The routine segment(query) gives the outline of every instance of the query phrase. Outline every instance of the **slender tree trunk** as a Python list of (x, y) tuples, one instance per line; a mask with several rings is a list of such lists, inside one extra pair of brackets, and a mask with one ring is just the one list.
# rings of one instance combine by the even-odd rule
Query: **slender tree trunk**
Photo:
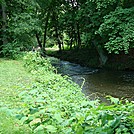
[(64, 42), (62, 40), (62, 50), (64, 50)]
[(44, 39), (42, 49), (43, 53), (45, 53), (46, 41), (47, 34), (48, 24), (50, 13), (49, 11), (47, 14), (45, 26), (44, 37)]
[(70, 51), (72, 49), (73, 39), (71, 36), (70, 43)]
[(77, 22), (77, 32), (78, 44), (78, 50), (81, 46), (81, 40), (80, 35), (79, 24)]
[(59, 50), (60, 53), (62, 49), (60, 48), (62, 48), (60, 39), (59, 38), (58, 29), (56, 25), (55, 28), (55, 32), (58, 44)]
[(72, 48), (77, 46), (77, 34), (75, 26), (75, 24), (72, 24), (71, 29), (70, 33), (69, 31), (70, 43), (70, 49), (72, 49)]
[(64, 50), (64, 45), (63, 36), (61, 36), (60, 39), (62, 50)]
[(36, 38), (39, 46), (42, 50), (42, 44), (37, 33), (36, 32)]
[(77, 47), (78, 45), (77, 37), (77, 33), (75, 31), (74, 34), (74, 41), (75, 39), (74, 47)]
[(70, 50), (72, 49), (73, 41), (73, 33), (71, 32), (74, 30), (70, 30), (72, 31), (67, 34), (69, 34), (69, 39), (70, 39), (68, 43)]
[(58, 16), (54, 11), (53, 13), (53, 21), (55, 22), (54, 25), (55, 30), (55, 34), (57, 41), (59, 49), (59, 52), (63, 51), (62, 50), (62, 43), (61, 43), (59, 34), (58, 29), (58, 22), (57, 18), (58, 20)]
[(2, 26), (2, 33), (3, 37), (2, 38), (3, 44), (7, 44), (8, 42), (5, 34), (7, 23), (7, 19), (6, 8), (6, 4), (4, 3), (2, 3), (2, 23), (3, 21)]
[[(75, 36), (76, 43), (76, 47), (79, 49), (81, 45), (80, 31), (79, 23), (77, 22), (75, 23), (76, 27), (76, 32), (74, 32)], [(74, 12), (78, 10), (78, 7), (79, 5), (77, 0), (71, 0), (71, 4), (73, 9), (74, 14), (76, 14), (76, 12)]]

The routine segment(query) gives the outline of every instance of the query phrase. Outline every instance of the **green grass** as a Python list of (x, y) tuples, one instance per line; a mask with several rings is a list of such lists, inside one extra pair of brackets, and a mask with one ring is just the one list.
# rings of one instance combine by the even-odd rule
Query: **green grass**
[[(20, 61), (4, 59), (0, 59), (0, 134), (6, 134), (4, 133), (13, 134), (17, 134), (26, 133), (27, 129), (24, 129), (22, 129), (26, 127), (20, 125), (20, 122), (19, 122), (10, 115), (11, 114), (9, 109), (13, 109), (19, 106), (20, 102), (19, 98), (17, 96), (21, 91), (22, 93), (23, 88), (20, 88), (21, 85), (26, 86), (24, 85), (30, 86), (33, 79), (32, 75), (28, 73), (27, 72), (24, 68), (22, 62)], [(26, 131), (24, 132), (23, 130), (24, 130)]]
[(0, 107), (1, 105), (8, 106), (13, 106), (13, 107), (17, 105), (16, 99), (18, 98), (16, 97), (18, 93), (22, 91), (23, 90), (19, 90), (23, 88), (19, 88), (22, 84), (23, 86), (27, 85), (30, 85), (31, 82), (33, 78), (32, 79), (32, 75), (25, 70), (21, 61), (10, 60), (4, 59), (0, 59)]

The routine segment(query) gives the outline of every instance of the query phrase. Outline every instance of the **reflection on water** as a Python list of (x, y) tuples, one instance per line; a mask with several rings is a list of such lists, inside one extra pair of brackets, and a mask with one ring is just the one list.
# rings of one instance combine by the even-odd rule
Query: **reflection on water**
[(77, 64), (72, 63), (65, 61), (61, 61), (57, 59), (53, 58), (51, 58), (52, 64), (56, 67), (57, 67), (58, 72), (63, 74), (64, 75), (70, 75), (74, 81), (80, 85), (84, 82), (83, 91), (86, 95), (90, 95), (93, 93), (97, 93), (98, 96), (102, 96), (109, 95), (116, 97), (122, 98), (127, 98), (133, 100), (134, 100), (134, 72), (122, 71), (114, 71), (100, 70), (93, 68), (83, 67)]
[[(104, 96), (109, 95), (116, 97), (122, 98), (127, 98), (133, 100), (134, 100), (134, 72), (118, 72), (112, 71), (100, 70), (100, 71), (91, 75), (81, 75), (80, 77), (85, 79), (85, 83), (83, 88), (83, 92), (87, 95), (88, 95), (95, 92), (100, 96)], [(82, 83), (82, 79), (78, 78), (77, 76), (73, 76), (73, 80), (80, 84), (80, 80)]]

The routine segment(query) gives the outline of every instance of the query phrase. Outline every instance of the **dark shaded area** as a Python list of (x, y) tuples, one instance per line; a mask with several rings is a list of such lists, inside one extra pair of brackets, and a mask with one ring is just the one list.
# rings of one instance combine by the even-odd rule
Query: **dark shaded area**
[(65, 50), (60, 53), (57, 51), (50, 51), (50, 50), (46, 52), (47, 54), (48, 55), (53, 56), (59, 58), (63, 60), (69, 61), (75, 63), (77, 63), (83, 66), (99, 68), (103, 68), (113, 70), (129, 70), (133, 71), (134, 69), (134, 49), (130, 49), (128, 54), (124, 54), (124, 52), (122, 52), (119, 54), (108, 54), (108, 59), (105, 65), (103, 66), (102, 67), (99, 59), (99, 55), (97, 53), (96, 49), (82, 48), (79, 50), (75, 49), (69, 50)]
[(46, 53), (47, 55), (59, 58), (59, 59), (68, 61), (79, 64), (83, 66), (98, 67), (99, 67), (100, 63), (99, 62), (99, 55), (97, 53), (96, 49), (80, 48), (82, 49), (77, 50), (79, 49), (65, 50), (63, 50), (62, 53), (57, 52), (59, 51), (54, 51), (48, 50)]

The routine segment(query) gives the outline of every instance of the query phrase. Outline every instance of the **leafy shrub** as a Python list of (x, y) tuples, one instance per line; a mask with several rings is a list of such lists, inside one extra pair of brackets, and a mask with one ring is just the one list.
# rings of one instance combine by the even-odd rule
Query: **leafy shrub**
[(3, 48), (1, 52), (4, 56), (5, 57), (9, 57), (15, 59), (18, 54), (20, 54), (20, 49), (22, 48), (19, 47), (17, 42), (13, 42), (11, 43), (10, 43), (3, 45)]
[(13, 41), (13, 42), (5, 44), (2, 46), (2, 50), (0, 52), (4, 57), (7, 57), (13, 59), (22, 59), (24, 57), (25, 53), (23, 50), (24, 50), (23, 47), (23, 45), (16, 41)]
[[(64, 134), (100, 134), (104, 133), (109, 134), (127, 134), (134, 133), (134, 103), (126, 101), (119, 101), (119, 99), (110, 97), (111, 105), (100, 104), (98, 100), (91, 101), (86, 98), (79, 87), (79, 86), (74, 83), (66, 76), (62, 77), (60, 74), (56, 74), (51, 70), (51, 66), (46, 59), (42, 58), (37, 54), (33, 53), (29, 53), (26, 57), (26, 62), (25, 66), (31, 71), (33, 69), (36, 80), (32, 87), (20, 93), (19, 96), (22, 101), (22, 108), (18, 112), (17, 117), (24, 123), (29, 124), (30, 128), (32, 129), (34, 133), (38, 133), (45, 134), (43, 133)], [(36, 57), (35, 59), (32, 57)]]
[(24, 57), (24, 65), (28, 70), (28, 71), (32, 72), (30, 71), (36, 71), (40, 69), (43, 69), (45, 71), (54, 71), (54, 67), (52, 67), (52, 64), (51, 66), (50, 61), (45, 58), (42, 58), (38, 52), (28, 52)]

